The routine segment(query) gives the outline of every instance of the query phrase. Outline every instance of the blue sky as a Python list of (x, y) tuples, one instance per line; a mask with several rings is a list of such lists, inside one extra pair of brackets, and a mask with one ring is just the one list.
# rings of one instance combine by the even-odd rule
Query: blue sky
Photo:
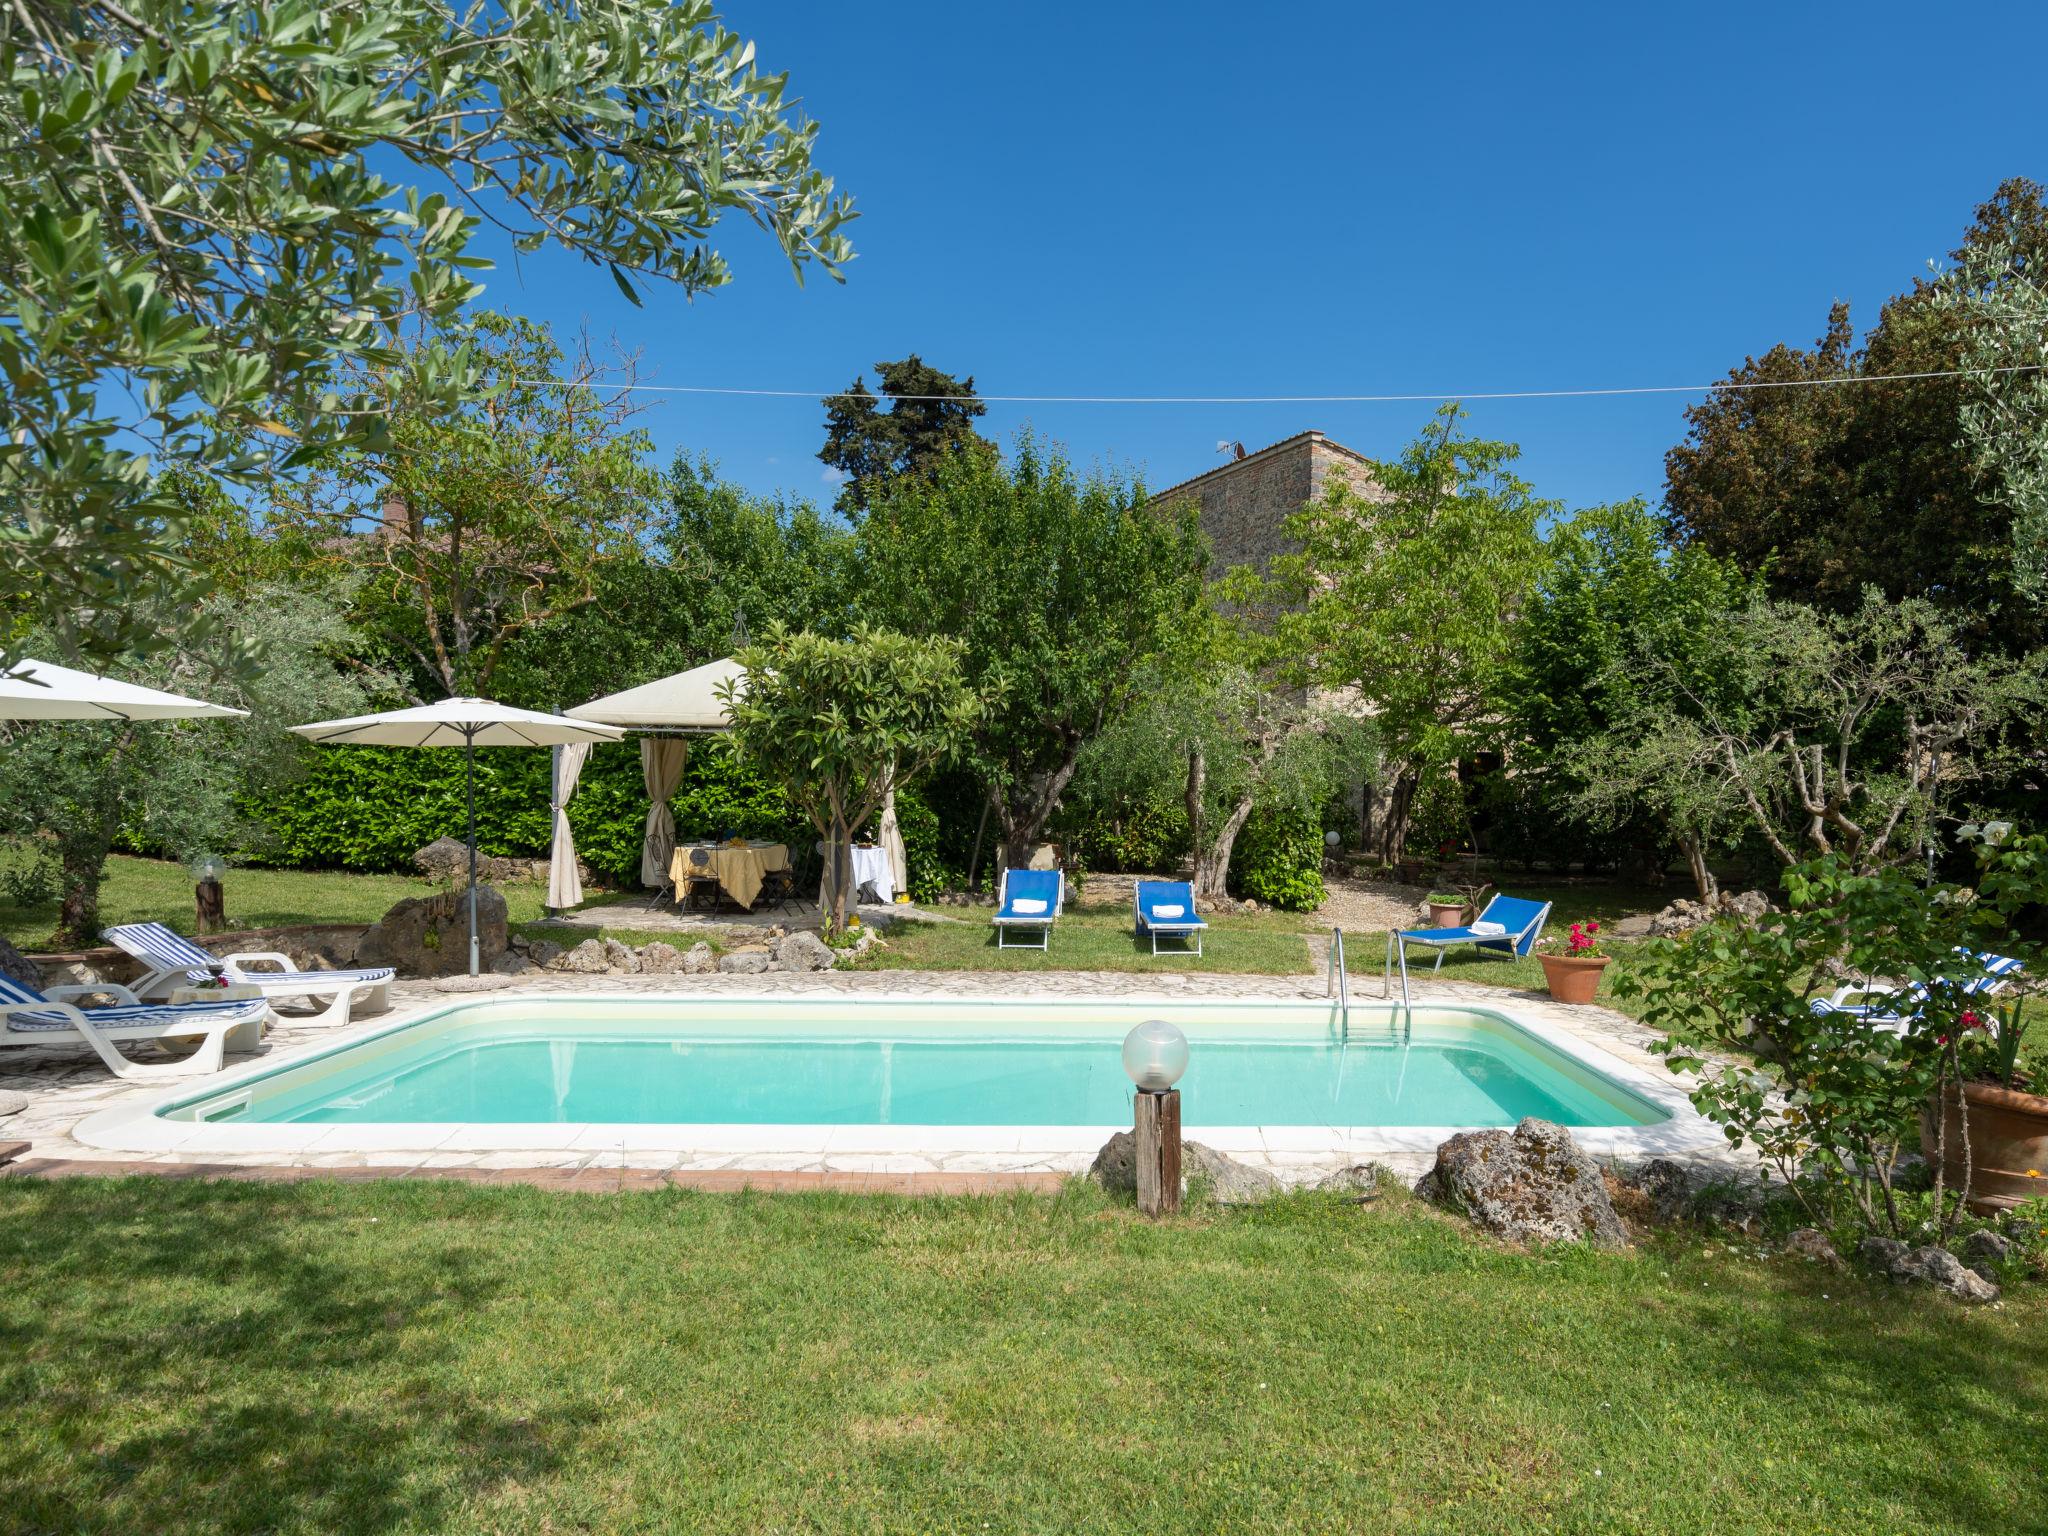
[[(639, 347), (645, 375), (661, 383), (826, 390), (912, 350), (994, 394), (1309, 394), (1497, 390), (1704, 383), (1779, 340), (1811, 342), (1838, 296), (1868, 325), (1882, 302), (1955, 244), (1975, 207), (2009, 174), (2048, 179), (2048, 112), (2034, 75), (2048, 48), (2048, 7), (1891, 5), (1552, 6), (835, 4), (730, 0), (725, 14), (822, 123), (818, 162), (860, 206), (847, 282), (794, 282), (769, 239), (742, 222), (720, 226), (735, 282), (691, 304), (662, 291), (636, 312), (603, 273), (550, 253), (492, 273), (486, 302)], [(1418, 404), (992, 406), (988, 424), (1003, 439), (1027, 422), (1086, 461), (1128, 463), (1159, 487), (1215, 465), (1219, 438), (1257, 446), (1312, 426), (1375, 456), (1395, 453), (1429, 414)], [(1661, 490), (1663, 452), (1683, 435), (1680, 396), (1473, 404), (1469, 430), (1518, 441), (1537, 492), (1575, 506)], [(731, 480), (827, 502), (817, 401), (666, 397), (643, 419), (662, 448), (709, 451)]]

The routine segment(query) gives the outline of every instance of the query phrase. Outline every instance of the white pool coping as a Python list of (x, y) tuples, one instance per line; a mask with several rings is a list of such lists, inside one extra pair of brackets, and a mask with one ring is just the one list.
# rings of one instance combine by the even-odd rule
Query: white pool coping
[[(951, 1126), (947, 1125), (500, 1123), (445, 1122), (245, 1125), (164, 1119), (158, 1112), (176, 1102), (220, 1095), (320, 1057), (411, 1028), (450, 1011), (570, 1002), (560, 994), (505, 991), (427, 1003), (328, 1033), (204, 1079), (186, 1079), (148, 1096), (129, 1096), (75, 1125), (73, 1139), (94, 1149), (190, 1159), (214, 1156), (288, 1160), (403, 1153), (452, 1164), (473, 1155), (501, 1164), (522, 1154), (541, 1160), (596, 1156), (742, 1161), (749, 1167), (886, 1167), (905, 1159), (943, 1166), (1084, 1168), (1108, 1137), (1129, 1126)], [(1580, 1036), (1513, 1007), (1445, 998), (1418, 1005), (1420, 1011), (1490, 1014), (1654, 1106), (1668, 1118), (1650, 1125), (1570, 1128), (1580, 1147), (1598, 1159), (1631, 1162), (1658, 1156), (1684, 1160), (1725, 1156), (1726, 1138), (1695, 1111), (1677, 1081), (1647, 1072)], [(1186, 1134), (1224, 1153), (1305, 1170), (1376, 1160), (1409, 1165), (1429, 1158), (1441, 1142), (1471, 1127), (1212, 1126), (1191, 1114)], [(573, 1004), (684, 1002), (693, 1008), (764, 1004), (762, 993), (692, 990), (666, 996), (639, 991), (577, 993)], [(1332, 1005), (1321, 1000), (1242, 998), (1174, 999), (1175, 1010), (1282, 1009), (1327, 1017)], [(866, 1009), (942, 1003), (931, 992), (889, 991), (831, 997), (832, 1005)], [(1070, 1010), (1143, 1007), (1129, 997), (1017, 997), (1033, 1007)], [(1352, 1013), (1380, 1019), (1397, 1011), (1392, 1004), (1352, 1003)], [(782, 1000), (814, 1006), (819, 998)]]

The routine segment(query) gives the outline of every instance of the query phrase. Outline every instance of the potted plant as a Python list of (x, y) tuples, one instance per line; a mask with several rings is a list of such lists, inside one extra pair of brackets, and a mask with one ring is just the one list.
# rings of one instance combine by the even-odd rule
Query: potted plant
[(1460, 894), (1433, 892), (1426, 899), (1434, 926), (1440, 928), (1454, 928), (1462, 925), (1466, 908), (1465, 900)]
[(1921, 1144), (1928, 1161), (1940, 1164), (1945, 1184), (1964, 1191), (1970, 1210), (1986, 1216), (2048, 1193), (2048, 1097), (2038, 1093), (2020, 1056), (2026, 1030), (2024, 999), (2016, 999), (2001, 1011), (1966, 1009), (1959, 1014), (1953, 1059), (1956, 1070), (1948, 1074), (1921, 1116)]
[(1597, 921), (1573, 923), (1561, 944), (1555, 939), (1545, 940), (1539, 955), (1551, 996), (1563, 1003), (1580, 1005), (1593, 1003), (1602, 973), (1612, 958), (1601, 950), (1599, 937), (1600, 925)]

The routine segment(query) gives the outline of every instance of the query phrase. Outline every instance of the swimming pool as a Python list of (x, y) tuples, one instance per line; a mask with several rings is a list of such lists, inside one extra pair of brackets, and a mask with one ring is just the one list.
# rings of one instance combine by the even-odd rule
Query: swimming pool
[(208, 1127), (321, 1130), (342, 1146), (351, 1127), (1013, 1127), (1098, 1129), (1130, 1124), (1132, 1090), (1118, 1056), (1123, 1033), (1142, 1018), (1167, 1017), (1190, 1036), (1190, 1067), (1182, 1082), (1184, 1123), (1192, 1135), (1208, 1127), (1476, 1127), (1509, 1125), (1531, 1115), (1574, 1127), (1647, 1127), (1669, 1120), (1668, 1111), (1574, 1052), (1492, 1010), (1353, 1011), (1348, 1031), (1330, 1006), (1304, 1003), (985, 1001), (843, 997), (828, 999), (537, 999), (457, 1005), (228, 1084), (192, 1087), (153, 1110), (158, 1120)]

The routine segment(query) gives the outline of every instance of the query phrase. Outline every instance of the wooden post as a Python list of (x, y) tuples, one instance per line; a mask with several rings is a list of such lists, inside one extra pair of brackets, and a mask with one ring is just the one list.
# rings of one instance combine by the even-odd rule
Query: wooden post
[(1134, 1126), (1137, 1202), (1142, 1213), (1153, 1217), (1176, 1214), (1181, 1207), (1181, 1118), (1180, 1095), (1176, 1088), (1162, 1091), (1138, 1090), (1134, 1103)]
[(226, 931), (223, 885), (219, 880), (199, 880), (195, 886), (196, 930), (201, 935)]

